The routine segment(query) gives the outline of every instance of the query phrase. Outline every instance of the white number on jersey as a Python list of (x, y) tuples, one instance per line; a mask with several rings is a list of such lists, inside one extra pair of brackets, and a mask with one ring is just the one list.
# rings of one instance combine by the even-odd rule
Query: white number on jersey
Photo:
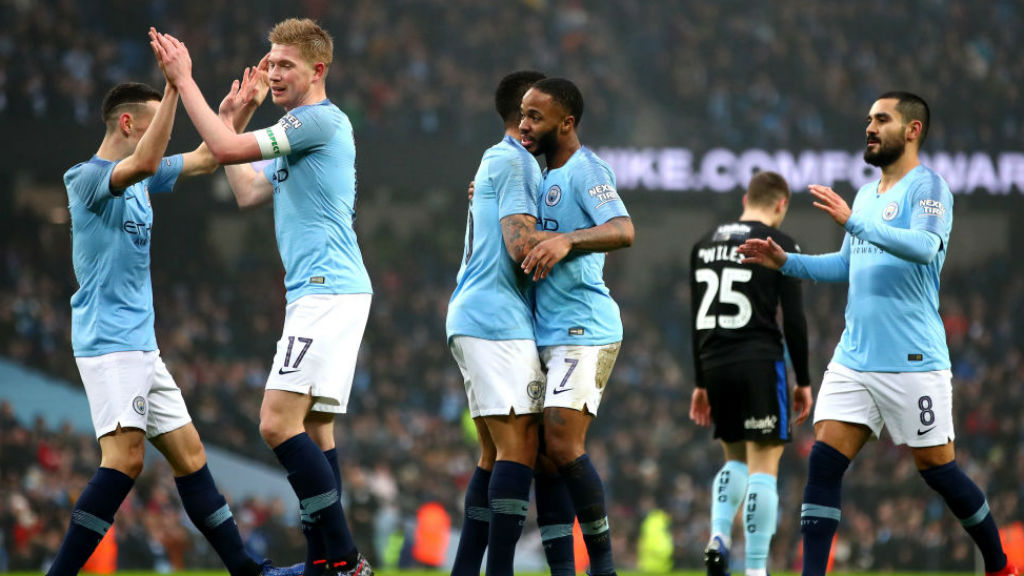
[[(696, 326), (697, 330), (713, 329), (717, 326), (726, 329), (736, 329), (744, 327), (749, 321), (752, 315), (752, 307), (748, 298), (743, 293), (732, 290), (734, 283), (744, 283), (750, 280), (752, 276), (752, 270), (743, 268), (723, 268), (721, 275), (721, 281), (714, 269), (700, 268), (695, 272), (695, 279), (699, 282), (707, 284), (707, 288), (703, 296), (697, 313)], [(737, 314), (712, 316), (707, 313), (717, 296), (720, 303), (736, 305), (738, 309)]]

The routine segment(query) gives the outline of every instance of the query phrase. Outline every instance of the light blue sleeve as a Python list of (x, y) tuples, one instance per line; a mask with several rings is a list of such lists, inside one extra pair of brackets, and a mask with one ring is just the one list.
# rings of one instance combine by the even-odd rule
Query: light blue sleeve
[(819, 282), (843, 282), (848, 281), (849, 274), (850, 246), (849, 234), (846, 234), (841, 249), (837, 252), (819, 255), (808, 255), (796, 253), (789, 253), (786, 261), (780, 270), (785, 275), (809, 279)]
[(110, 178), (117, 162), (101, 161), (91, 161), (81, 165), (73, 174), (66, 184), (69, 192), (69, 197), (73, 196), (75, 200), (93, 212), (106, 201), (113, 197), (110, 185)]
[[(851, 234), (893, 255), (905, 260), (919, 264), (927, 264), (932, 261), (943, 244), (943, 240), (937, 232), (921, 228), (915, 228), (907, 229), (881, 224), (877, 221), (870, 221), (852, 214), (845, 226), (846, 230)], [(912, 216), (915, 226), (917, 218)]]
[(330, 117), (323, 112), (328, 109), (320, 106), (306, 106), (295, 110), (287, 114), (280, 119), (279, 124), (284, 127), (292, 153), (300, 152), (324, 145), (330, 141), (338, 127), (336, 123), (331, 121)]
[(536, 201), (540, 180), (540, 175), (536, 160), (523, 154), (509, 153), (496, 163), (501, 167), (493, 178), (493, 184), (498, 200), (498, 219), (517, 214), (525, 214), (537, 218), (538, 212)]
[(161, 161), (157, 172), (149, 178), (148, 187), (150, 194), (168, 193), (172, 190), (183, 168), (183, 157), (180, 153), (169, 157), (164, 157)]
[(588, 170), (582, 172), (579, 176), (580, 182), (574, 182), (574, 186), (584, 191), (576, 197), (581, 207), (597, 225), (601, 225), (614, 218), (621, 217), (629, 217), (627, 210), (617, 192), (614, 174), (602, 165), (590, 165)]

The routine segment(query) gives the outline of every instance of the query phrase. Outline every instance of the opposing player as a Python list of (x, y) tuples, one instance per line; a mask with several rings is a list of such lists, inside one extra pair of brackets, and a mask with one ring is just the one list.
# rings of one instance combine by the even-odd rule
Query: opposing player
[[(518, 265), (546, 234), (537, 228), (537, 199), (542, 177), (537, 161), (519, 142), (520, 104), (524, 93), (544, 74), (522, 70), (503, 77), (495, 91), (495, 106), (505, 125), (504, 139), (486, 151), (474, 178), (475, 188), (470, 204), (463, 261), (448, 309), (447, 330), (449, 345), (463, 375), (469, 403), (482, 450), (479, 464), (467, 488), (464, 523), (452, 576), (479, 575), (484, 549), (488, 548), (487, 575), (513, 574), (514, 554), (528, 506), (533, 469), (537, 455), (539, 414), (543, 411), (544, 377), (535, 341), (529, 282)], [(564, 523), (571, 532), (574, 513), (570, 509)], [(553, 532), (540, 515), (542, 536)], [(567, 566), (552, 566), (556, 575)]]
[[(772, 238), (789, 252), (797, 251), (795, 243), (777, 228), (787, 214), (791, 194), (787, 181), (775, 172), (760, 172), (751, 179), (743, 199), (744, 209), (738, 221), (722, 224), (701, 238), (691, 250), (690, 281), (693, 316), (693, 350), (697, 384), (691, 398), (690, 419), (704, 427), (714, 424), (714, 437), (720, 439), (726, 461), (712, 484), (711, 536), (704, 553), (708, 576), (728, 575), (732, 522), (741, 503), (743, 510), (747, 576), (765, 576), (770, 542), (775, 530), (778, 508), (777, 476), (784, 445), (791, 440), (790, 396), (782, 337), (783, 333), (797, 380), (792, 402), (797, 414), (793, 422), (800, 426), (810, 414), (812, 399), (809, 383), (807, 329), (799, 280), (762, 267), (742, 264), (736, 250), (748, 238)], [(781, 334), (775, 316), (780, 304), (785, 328)]]
[(1007, 562), (996, 525), (982, 490), (960, 470), (955, 460), (950, 360), (938, 307), (939, 278), (946, 254), (953, 218), (953, 198), (943, 177), (919, 163), (918, 153), (930, 126), (930, 110), (923, 99), (908, 92), (887, 92), (874, 101), (867, 117), (865, 161), (881, 168), (881, 178), (860, 188), (852, 208), (828, 186), (810, 185), (817, 206), (847, 231), (839, 252), (815, 256), (788, 253), (773, 240), (749, 239), (740, 249), (746, 263), (757, 263), (789, 275), (822, 281), (849, 282), (845, 329), (823, 379), (814, 418), (816, 440), (809, 458), (809, 470), (801, 514), (805, 575), (824, 575), (832, 540), (840, 519), (840, 490), (843, 473), (866, 442), (887, 426), (895, 444), (908, 444), (921, 476), (943, 499), (978, 546), (988, 574), (1017, 574), (1016, 568)]
[(559, 233), (533, 247), (521, 266), (537, 282), (534, 318), (536, 338), (547, 373), (544, 415), (545, 452), (568, 486), (590, 558), (592, 574), (615, 574), (603, 485), (585, 450), (586, 432), (595, 415), (621, 345), (622, 326), (618, 308), (603, 281), (604, 252), (631, 246), (634, 236), (633, 224), (615, 188), (615, 177), (609, 166), (579, 142), (577, 131), (584, 108), (582, 95), (574, 84), (566, 79), (550, 78), (537, 82), (522, 98), (521, 144), (533, 154), (545, 156), (547, 166), (538, 204), (542, 229)]
[[(213, 172), (218, 164), (204, 144), (193, 152), (163, 157), (171, 133), (179, 93), (169, 82), (162, 93), (142, 83), (121, 83), (109, 91), (102, 104), (102, 117), (107, 131), (94, 157), (69, 169), (64, 176), (71, 216), (74, 271), (80, 287), (71, 298), (73, 349), (88, 399), (102, 458), (100, 466), (75, 503), (69, 529), (48, 574), (58, 576), (77, 574), (112, 524), (114, 516), (142, 470), (146, 438), (168, 459), (186, 514), (212, 546), (233, 576), (288, 573), (253, 560), (246, 552), (228, 504), (216, 486), (207, 465), (204, 448), (189, 415), (181, 393), (162, 360), (156, 343), (150, 264), (150, 241), (154, 226), (150, 195), (169, 193), (180, 178)], [(256, 76), (247, 69), (240, 86), (237, 82), (221, 107), (235, 109), (239, 127), (244, 126), (256, 107)]]
[[(334, 438), (334, 415), (347, 409), (358, 352), (370, 308), (372, 290), (352, 225), (355, 206), (355, 150), (351, 123), (345, 114), (326, 98), (324, 82), (332, 61), (333, 43), (329, 34), (310, 19), (289, 19), (278, 23), (270, 33), (271, 50), (259, 66), (267, 75), (273, 101), (287, 111), (278, 123), (270, 128), (238, 134), (209, 108), (191, 74), (191, 61), (185, 45), (169, 35), (158, 35), (159, 57), (180, 94), (187, 112), (209, 149), (224, 167), (239, 206), (245, 207), (274, 202), (276, 237), (286, 274), (287, 304), (285, 324), (268, 380), (261, 410), (260, 432), (285, 469), (301, 505), (308, 552), (304, 575), (315, 576), (323, 573), (368, 576), (374, 572), (355, 545), (340, 502), (341, 483)], [(247, 163), (263, 159), (275, 160), (257, 171)]]

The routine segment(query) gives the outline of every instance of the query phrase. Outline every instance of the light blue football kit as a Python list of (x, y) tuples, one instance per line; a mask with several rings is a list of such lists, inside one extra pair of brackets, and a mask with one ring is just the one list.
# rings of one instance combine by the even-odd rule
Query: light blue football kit
[(781, 271), (786, 274), (822, 281), (849, 281), (845, 328), (832, 360), (857, 371), (886, 372), (919, 372), (949, 369), (950, 363), (944, 328), (938, 311), (940, 274), (944, 262), (953, 220), (953, 198), (945, 181), (929, 168), (919, 165), (883, 194), (876, 194), (879, 180), (866, 184), (857, 193), (846, 228), (847, 232), (840, 252), (815, 256), (791, 253)]
[(449, 341), (456, 336), (469, 336), (489, 340), (534, 339), (533, 320), (529, 291), (530, 284), (506, 251), (500, 221), (507, 216), (521, 214), (537, 217), (536, 200), (542, 179), (541, 171), (535, 158), (512, 137), (506, 135), (503, 140), (486, 151), (474, 178), (475, 188), (469, 211), (463, 259), (457, 278), (457, 285), (449, 304), (446, 330)]
[(317, 104), (297, 107), (283, 116), (275, 126), (255, 132), (266, 157), (277, 157), (263, 168), (263, 173), (273, 186), (276, 237), (286, 274), (285, 285), (289, 304), (307, 294), (371, 294), (372, 289), (353, 228), (356, 198), (355, 147), (352, 126), (347, 116), (327, 99)]
[[(572, 252), (553, 267), (547, 277), (536, 283), (535, 329), (538, 346), (571, 345), (598, 346), (622, 341), (622, 325), (618, 306), (612, 298), (603, 278), (605, 254), (596, 252), (588, 253)], [(562, 233), (599, 226), (614, 218), (630, 216), (618, 195), (614, 174), (607, 164), (584, 146), (577, 150), (564, 165), (545, 174), (538, 205), (541, 226), (544, 230)]]
[(64, 176), (69, 202), (73, 250), (73, 265), (79, 288), (71, 298), (72, 316), (72, 346), (76, 357), (90, 357), (125, 351), (153, 351), (157, 349), (154, 327), (154, 312), (150, 265), (150, 242), (153, 225), (153, 212), (150, 202), (150, 194), (169, 192), (175, 184), (183, 166), (182, 155), (163, 158), (155, 174), (120, 191), (110, 190), (110, 178), (116, 163), (96, 156), (69, 169)]

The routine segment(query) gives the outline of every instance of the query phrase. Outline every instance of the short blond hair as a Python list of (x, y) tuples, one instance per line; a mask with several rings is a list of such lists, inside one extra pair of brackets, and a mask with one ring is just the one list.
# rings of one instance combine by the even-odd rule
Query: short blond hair
[(318, 62), (323, 62), (327, 68), (331, 65), (333, 58), (333, 41), (331, 36), (313, 20), (306, 18), (302, 19), (292, 18), (277, 23), (270, 32), (268, 37), (270, 42), (274, 44), (293, 46), (297, 47), (310, 65), (314, 65)]

